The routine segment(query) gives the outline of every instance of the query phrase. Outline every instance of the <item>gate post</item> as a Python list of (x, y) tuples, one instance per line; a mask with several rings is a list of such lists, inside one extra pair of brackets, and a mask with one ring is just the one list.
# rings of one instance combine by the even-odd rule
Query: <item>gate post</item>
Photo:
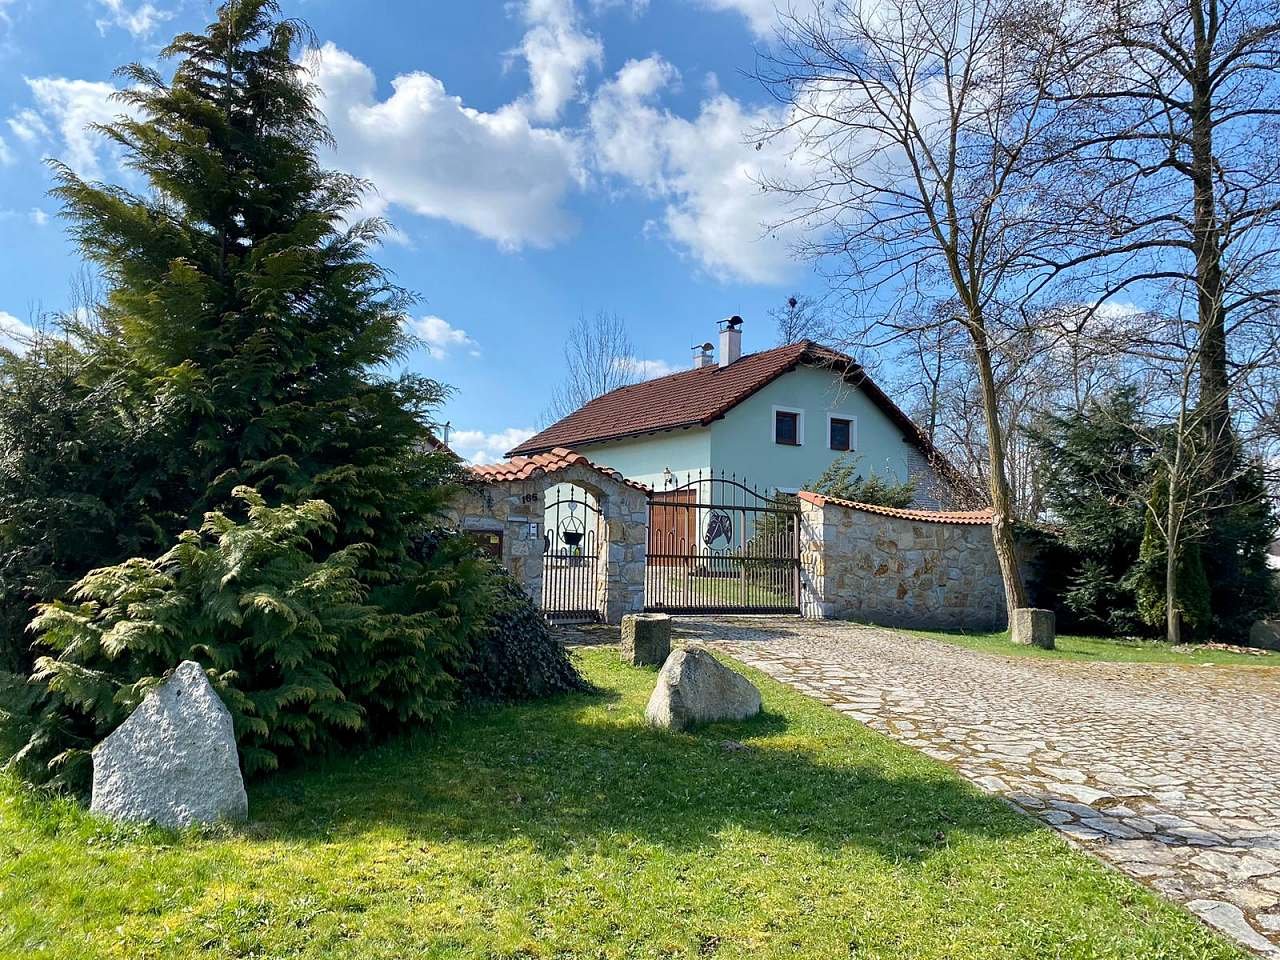
[(827, 581), (826, 574), (826, 545), (827, 531), (825, 506), (806, 498), (806, 492), (799, 493), (799, 537), (801, 612), (806, 619), (823, 619), (831, 617), (831, 605), (826, 596)]
[(644, 492), (619, 482), (605, 501), (607, 538), (603, 610), (606, 623), (619, 624), (625, 614), (642, 612), (644, 606), (645, 574), (648, 516), (648, 499)]

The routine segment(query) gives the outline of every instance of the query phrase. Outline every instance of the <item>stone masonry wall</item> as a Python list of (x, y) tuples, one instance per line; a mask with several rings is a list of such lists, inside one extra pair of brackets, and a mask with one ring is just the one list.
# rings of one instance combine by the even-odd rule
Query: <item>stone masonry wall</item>
[(801, 499), (802, 611), (806, 617), (858, 620), (884, 625), (936, 629), (1003, 630), (1006, 620), (1003, 587), (989, 524), (948, 522), (890, 517), (828, 501), (820, 504)]
[(589, 491), (599, 504), (603, 525), (598, 572), (598, 606), (607, 623), (620, 623), (623, 615), (644, 609), (645, 557), (647, 542), (648, 503), (645, 492), (604, 473), (577, 464), (524, 480), (503, 480), (468, 489), (457, 497), (448, 510), (449, 519), (462, 530), (503, 534), (503, 564), (539, 605), (542, 597), (545, 490), (556, 484), (571, 483)]

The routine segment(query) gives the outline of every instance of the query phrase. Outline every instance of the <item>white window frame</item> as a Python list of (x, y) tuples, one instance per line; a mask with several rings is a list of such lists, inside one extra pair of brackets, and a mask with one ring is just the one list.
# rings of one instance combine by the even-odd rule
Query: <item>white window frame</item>
[(805, 446), (805, 411), (801, 408), (794, 408), (786, 406), (774, 405), (771, 414), (770, 429), (774, 445), (791, 446), (787, 444), (779, 444), (776, 429), (778, 413), (786, 413), (795, 414), (797, 419), (797, 441), (796, 446)]
[[(840, 453), (855, 452), (859, 449), (858, 444), (858, 420), (854, 414), (834, 411), (827, 413), (825, 444), (829, 450)], [(850, 425), (850, 445), (848, 451), (838, 451), (831, 446), (831, 424), (834, 419), (848, 420)]]

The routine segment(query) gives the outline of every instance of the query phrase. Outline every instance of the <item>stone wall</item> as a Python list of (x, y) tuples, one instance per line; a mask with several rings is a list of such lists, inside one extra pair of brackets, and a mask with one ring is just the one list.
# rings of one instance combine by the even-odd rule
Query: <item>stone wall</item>
[(992, 540), (989, 514), (883, 510), (801, 493), (801, 548), (802, 612), (806, 617), (845, 619), (924, 629), (1002, 630), (1006, 623), (1003, 584)]
[(462, 530), (480, 533), (493, 532), (502, 534), (502, 563), (538, 604), (542, 600), (545, 491), (557, 484), (572, 484), (588, 491), (599, 505), (603, 526), (598, 567), (598, 606), (607, 623), (620, 623), (624, 614), (643, 610), (648, 511), (646, 492), (606, 472), (577, 462), (546, 472), (538, 471), (526, 479), (490, 480), (462, 492), (449, 507), (449, 519)]

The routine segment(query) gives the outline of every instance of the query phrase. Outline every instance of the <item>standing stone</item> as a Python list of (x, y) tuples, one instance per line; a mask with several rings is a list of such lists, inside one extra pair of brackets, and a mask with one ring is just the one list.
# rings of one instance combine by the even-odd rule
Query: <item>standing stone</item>
[(668, 614), (629, 614), (623, 618), (621, 632), (621, 646), (622, 658), (628, 663), (638, 666), (663, 664), (669, 656), (671, 647), (671, 621)]
[(646, 709), (646, 719), (651, 726), (681, 730), (695, 724), (728, 720), (742, 720), (758, 714), (761, 709), (761, 698), (758, 690), (749, 681), (721, 663), (702, 648), (686, 648), (674, 652), (665, 661)]
[(1055, 649), (1056, 619), (1052, 610), (1033, 608), (1016, 608), (1011, 619), (1011, 638), (1014, 643), (1031, 645), (1044, 649)]
[(185, 660), (168, 680), (150, 691), (126, 721), (93, 749), (92, 811), (118, 820), (152, 822), (165, 827), (182, 827), (221, 820), (244, 820), (247, 815), (247, 798), (240, 769), (231, 715), (212, 687), (200, 664)]

